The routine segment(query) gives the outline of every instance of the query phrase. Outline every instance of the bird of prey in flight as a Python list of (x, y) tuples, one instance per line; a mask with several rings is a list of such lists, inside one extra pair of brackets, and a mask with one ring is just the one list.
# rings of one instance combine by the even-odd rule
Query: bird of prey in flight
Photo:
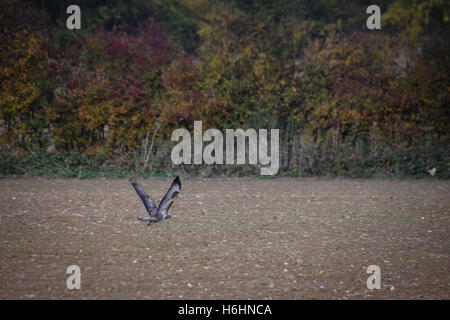
[(137, 193), (144, 205), (149, 215), (148, 217), (142, 218), (137, 218), (141, 221), (149, 221), (148, 226), (153, 222), (158, 222), (167, 219), (171, 217), (168, 212), (175, 199), (181, 190), (181, 183), (179, 177), (177, 176), (172, 183), (169, 189), (157, 207), (154, 200), (149, 196), (147, 194), (140, 185), (136, 182), (135, 178), (130, 178), (130, 182), (133, 187)]

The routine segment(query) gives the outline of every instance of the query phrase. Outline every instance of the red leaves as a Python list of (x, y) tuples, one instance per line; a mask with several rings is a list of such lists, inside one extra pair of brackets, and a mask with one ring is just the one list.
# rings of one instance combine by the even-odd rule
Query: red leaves
[(106, 51), (107, 53), (119, 58), (130, 57), (132, 56), (132, 51), (130, 51), (127, 44), (122, 42), (120, 39), (111, 39), (109, 43), (106, 47)]
[(70, 61), (70, 65), (73, 67), (75, 67), (79, 66), (80, 62), (80, 60), (76, 58), (74, 59), (72, 59), (71, 63)]
[(70, 90), (76, 89), (78, 86), (78, 81), (76, 80), (72, 80), (66, 83), (66, 87)]

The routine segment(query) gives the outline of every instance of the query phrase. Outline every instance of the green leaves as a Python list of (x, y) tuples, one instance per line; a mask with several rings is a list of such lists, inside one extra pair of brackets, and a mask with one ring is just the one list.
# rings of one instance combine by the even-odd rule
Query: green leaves
[[(131, 160), (124, 155), (132, 154), (137, 164), (146, 132), (158, 122), (162, 124), (154, 147), (163, 157), (170, 145), (167, 139), (174, 128), (192, 126), (194, 120), (202, 120), (210, 128), (281, 128), (281, 162), (286, 170), (297, 170), (295, 174), (344, 174), (351, 171), (362, 173), (368, 165), (391, 173), (394, 164), (405, 172), (417, 174), (430, 164), (437, 167), (447, 156), (438, 159), (438, 152), (427, 152), (421, 159), (419, 150), (427, 143), (429, 149), (448, 150), (448, 86), (449, 62), (445, 28), (448, 24), (448, 5), (442, 0), (385, 2), (382, 30), (370, 33), (363, 28), (366, 7), (355, 2), (339, 1), (220, 1), (200, 0), (187, 2), (175, 0), (167, 1), (98, 1), (82, 4), (83, 28), (80, 33), (69, 33), (54, 16), (51, 20), (51, 32), (18, 23), (14, 10), (0, 13), (6, 23), (0, 36), (2, 41), (0, 79), (0, 146), (8, 152), (25, 154), (33, 150), (63, 153), (75, 151), (86, 157), (105, 157), (129, 164)], [(39, 16), (41, 9), (32, 7), (26, 13), (33, 17)], [(54, 12), (65, 12), (59, 3), (50, 1)], [(162, 161), (158, 171), (171, 165)], [(445, 176), (445, 168), (437, 171)]]

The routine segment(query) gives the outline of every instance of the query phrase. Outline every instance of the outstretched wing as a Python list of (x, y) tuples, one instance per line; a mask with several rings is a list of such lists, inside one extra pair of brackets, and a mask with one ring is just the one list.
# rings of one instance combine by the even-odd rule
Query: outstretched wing
[(144, 205), (147, 211), (151, 216), (156, 215), (157, 209), (156, 203), (154, 201), (150, 196), (148, 196), (141, 186), (137, 183), (135, 179), (134, 178), (129, 180), (131, 184), (140, 198)]
[(158, 216), (162, 218), (160, 219), (165, 219), (171, 206), (181, 190), (181, 183), (179, 177), (177, 176), (174, 180), (168, 191), (163, 198), (160, 203), (156, 214)]

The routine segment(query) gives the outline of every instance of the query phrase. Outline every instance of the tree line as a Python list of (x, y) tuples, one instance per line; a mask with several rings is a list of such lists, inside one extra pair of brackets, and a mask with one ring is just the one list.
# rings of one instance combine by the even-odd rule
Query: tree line
[(170, 160), (170, 133), (177, 128), (186, 128), (192, 132), (194, 120), (202, 121), (205, 127), (223, 130), (230, 128), (280, 129), (280, 173), (294, 176), (322, 175), (363, 177), (424, 176), (434, 166), (438, 177), (448, 178), (450, 170), (449, 135), (449, 75), (448, 38), (449, 4), (444, 0), (416, 1), (396, 0), (379, 2), (382, 14), (382, 30), (367, 30), (366, 1), (283, 0), (223, 1), (214, 0), (176, 1), (113, 0), (79, 1), (82, 19), (81, 30), (67, 30), (66, 25), (68, 1), (26, 1), (6, 0), (1, 3), (0, 136), (0, 174), (55, 174), (83, 177), (83, 172), (139, 172), (150, 175), (172, 172), (208, 175), (228, 174), (247, 175), (257, 172), (256, 166), (175, 166)]

